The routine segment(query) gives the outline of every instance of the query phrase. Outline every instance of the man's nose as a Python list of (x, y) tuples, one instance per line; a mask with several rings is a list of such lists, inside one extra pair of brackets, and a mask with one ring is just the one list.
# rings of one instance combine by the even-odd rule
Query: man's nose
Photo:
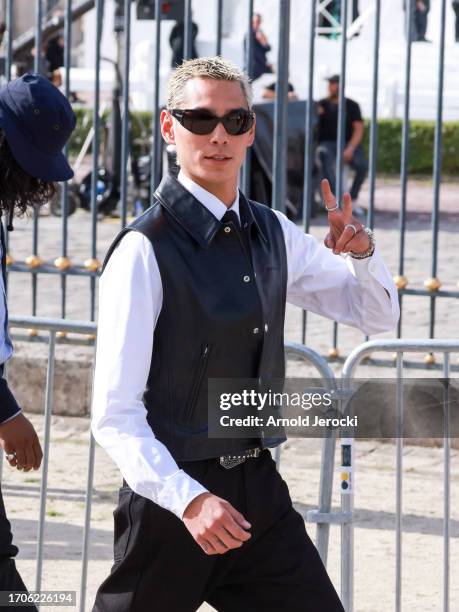
[(228, 134), (222, 123), (223, 122), (219, 122), (215, 128), (211, 135), (211, 142), (214, 143), (226, 143), (228, 140)]

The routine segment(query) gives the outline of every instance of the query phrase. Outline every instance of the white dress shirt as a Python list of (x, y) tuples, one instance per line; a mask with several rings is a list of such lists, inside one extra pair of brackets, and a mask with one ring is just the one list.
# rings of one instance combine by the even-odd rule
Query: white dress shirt
[[(147, 413), (142, 400), (150, 368), (155, 325), (162, 307), (163, 291), (159, 269), (151, 242), (141, 232), (130, 232), (121, 239), (114, 251), (100, 280), (97, 348), (92, 416), (92, 429), (94, 437), (118, 466), (124, 478), (135, 492), (172, 511), (181, 519), (189, 502), (207, 489), (179, 468), (167, 448), (155, 436), (146, 419)], [(288, 272), (287, 301), (305, 309), (358, 328), (368, 335), (393, 329), (399, 318), (398, 296), (392, 278), (376, 248), (372, 257), (361, 260), (335, 255), (312, 236), (305, 233), (280, 212), (274, 211), (282, 227), (286, 245)], [(178, 179), (188, 191), (219, 220), (228, 209), (224, 203), (180, 172)], [(239, 214), (239, 194), (229, 209)]]

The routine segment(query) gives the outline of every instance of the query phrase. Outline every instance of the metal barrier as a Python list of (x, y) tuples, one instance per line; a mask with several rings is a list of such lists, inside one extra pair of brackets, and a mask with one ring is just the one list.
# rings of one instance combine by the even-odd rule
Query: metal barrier
[[(396, 389), (396, 420), (398, 431), (402, 432), (403, 410), (402, 380), (403, 376), (403, 354), (416, 352), (443, 353), (443, 377), (448, 380), (450, 371), (450, 354), (459, 352), (459, 340), (378, 340), (366, 342), (354, 349), (347, 358), (342, 370), (343, 392), (349, 391), (351, 382), (357, 367), (365, 357), (375, 352), (388, 352), (397, 354), (396, 367), (397, 384)], [(445, 394), (443, 401), (444, 431), (444, 528), (443, 532), (444, 542), (443, 575), (443, 612), (449, 612), (450, 584), (450, 478), (450, 413), (447, 394)], [(396, 574), (395, 607), (396, 612), (401, 612), (402, 579), (402, 462), (403, 440), (400, 434), (396, 439)], [(350, 612), (354, 609), (353, 594), (354, 571), (353, 566), (353, 522), (349, 521), (342, 526), (342, 599), (346, 612)], [(341, 495), (343, 514), (352, 516), (354, 495), (352, 485), (346, 494)], [(346, 471), (353, 472), (355, 468), (353, 464), (353, 451), (349, 454), (351, 464), (345, 467)], [(344, 441), (352, 451), (353, 439)], [(343, 399), (343, 410), (347, 400)]]
[[(192, 35), (192, 9), (195, 17), (200, 5), (189, 0), (164, 3), (147, 0), (35, 0), (35, 26), (15, 33), (13, 25), (20, 11), (29, 13), (30, 0), (3, 0), (3, 17), (6, 22), (5, 43), (5, 78), (10, 80), (15, 66), (34, 45), (38, 49), (62, 27), (65, 38), (63, 76), (65, 94), (70, 95), (75, 67), (71, 67), (72, 23), (89, 14), (94, 15), (95, 35), (89, 44), (94, 46), (94, 65), (85, 67), (93, 74), (91, 110), (94, 129), (91, 154), (92, 176), (90, 183), (90, 243), (88, 255), (79, 263), (71, 262), (68, 228), (71, 201), (75, 194), (72, 186), (64, 185), (62, 189), (62, 222), (60, 251), (52, 263), (44, 261), (40, 255), (38, 211), (34, 214), (31, 255), (23, 261), (13, 261), (15, 236), (9, 246), (8, 267), (9, 272), (26, 273), (31, 275), (32, 315), (38, 314), (37, 287), (41, 274), (57, 275), (60, 283), (60, 317), (67, 317), (67, 280), (69, 276), (86, 276), (89, 282), (89, 319), (95, 320), (96, 282), (100, 272), (97, 248), (98, 228), (98, 212), (105, 194), (99, 192), (101, 157), (101, 132), (106, 120), (101, 115), (101, 66), (105, 58), (101, 57), (101, 40), (114, 11), (117, 62), (122, 78), (113, 101), (111, 132), (115, 148), (108, 208), (118, 207), (120, 227), (127, 223), (130, 214), (136, 214), (129, 160), (133, 159), (130, 92), (130, 76), (133, 23), (130, 8), (135, 6), (139, 17), (153, 19), (151, 36), (155, 42), (153, 71), (151, 76), (152, 104), (150, 110), (154, 118), (149, 138), (151, 171), (149, 177), (149, 200), (161, 177), (162, 157), (158, 115), (161, 105), (160, 91), (165, 65), (166, 42), (162, 30), (167, 17), (163, 3), (169, 11), (181, 10), (184, 18), (185, 58), (190, 55)], [(330, 53), (336, 54), (336, 39), (339, 40), (341, 78), (339, 96), (337, 179), (337, 200), (342, 196), (345, 107), (343, 103), (346, 91), (347, 53), (359, 28), (372, 27), (374, 32), (372, 65), (369, 161), (369, 197), (367, 225), (373, 228), (375, 221), (375, 183), (377, 167), (377, 133), (380, 48), (381, 0), (368, 0), (357, 15), (355, 1), (311, 0), (304, 13), (306, 37), (304, 51), (308, 67), (307, 101), (313, 101), (313, 84), (317, 76), (317, 44), (330, 45)], [(408, 177), (413, 18), (406, 21), (404, 105), (401, 166), (401, 191), (398, 274), (395, 279), (402, 303), (406, 296), (426, 296), (430, 304), (429, 337), (435, 337), (436, 299), (459, 297), (459, 290), (440, 290), (441, 283), (437, 276), (442, 143), (446, 0), (440, 0), (438, 57), (433, 186), (431, 267), (424, 288), (409, 287), (405, 272), (407, 185)], [(286, 210), (287, 87), (289, 66), (295, 59), (289, 59), (289, 42), (291, 31), (298, 24), (290, 22), (291, 9), (300, 6), (293, 0), (277, 0), (278, 13), (271, 16), (276, 22), (278, 45), (274, 133), (272, 204), (275, 209)], [(306, 103), (303, 187), (303, 228), (308, 231), (311, 223), (314, 156), (313, 116), (314, 104)], [(253, 42), (250, 33), (254, 4), (253, 0), (239, 0), (243, 7), (246, 36), (245, 64), (250, 75), (253, 69)], [(208, 5), (216, 17), (212, 52), (221, 53), (224, 41), (223, 17), (225, 9), (223, 0), (209, 1)], [(338, 356), (338, 326), (334, 323), (330, 353), (331, 358)], [(243, 188), (248, 192), (251, 159), (248, 155), (242, 175)], [(43, 70), (43, 59), (40, 53), (35, 53), (34, 70)], [(406, 0), (406, 13), (413, 15), (416, 0)], [(301, 342), (306, 343), (307, 318), (304, 312)], [(403, 335), (401, 318), (397, 335)]]
[[(333, 477), (335, 462), (336, 430), (332, 430), (331, 435), (323, 439), (318, 509), (306, 512), (306, 520), (317, 524), (316, 545), (325, 566), (327, 562), (330, 524), (339, 524), (341, 528), (341, 596), (346, 612), (354, 610), (353, 593), (354, 578), (353, 547), (353, 501), (354, 497), (353, 476), (355, 470), (352, 438), (341, 438), (342, 460), (341, 471), (348, 486), (341, 489), (341, 511), (331, 511)], [(335, 392), (335, 397), (342, 402), (343, 412), (346, 405), (345, 397), (358, 366), (367, 355), (376, 352), (397, 352), (397, 423), (403, 422), (403, 398), (400, 391), (403, 374), (403, 353), (427, 351), (444, 353), (443, 378), (449, 378), (449, 354), (459, 352), (459, 341), (424, 340), (382, 340), (364, 343), (355, 349), (345, 362), (342, 373), (343, 393), (339, 394), (335, 375), (324, 358), (314, 351), (300, 344), (286, 342), (285, 349), (286, 358), (295, 358), (314, 367), (325, 382), (328, 390)], [(47, 319), (11, 317), (9, 325), (25, 329), (34, 328), (49, 334), (44, 419), (43, 457), (37, 546), (37, 560), (35, 589), (39, 590), (42, 582), (43, 556), (45, 537), (45, 523), (51, 419), (53, 408), (53, 392), (56, 334), (63, 330), (69, 334), (80, 334), (95, 336), (97, 326), (93, 323)], [(444, 404), (444, 566), (443, 611), (449, 612), (450, 573), (449, 569), (450, 478), (450, 447), (449, 408), (446, 397)], [(91, 434), (89, 443), (85, 498), (85, 513), (81, 562), (80, 599), (80, 612), (84, 612), (88, 571), (88, 560), (94, 469), (95, 442)], [(401, 611), (402, 519), (402, 457), (403, 441), (400, 436), (396, 442), (396, 583), (395, 610)], [(276, 447), (275, 458), (279, 468), (281, 458), (281, 447)]]
[[(49, 452), (51, 427), (51, 419), (53, 408), (53, 395), (56, 335), (60, 332), (82, 335), (88, 335), (95, 337), (97, 329), (96, 323), (71, 321), (65, 320), (15, 317), (11, 317), (9, 321), (10, 327), (39, 330), (43, 332), (48, 332), (48, 356), (45, 397), (44, 418), (43, 458), (41, 470), (40, 501), (37, 542), (37, 559), (35, 585), (35, 590), (40, 591), (42, 582), (46, 503), (47, 497)], [(80, 591), (80, 611), (84, 612), (87, 579), (88, 557), (94, 465), (95, 440), (90, 435), (85, 504), (85, 512)], [(0, 448), (0, 461), (2, 460), (3, 454)], [(1, 478), (2, 463), (0, 463), (0, 476)]]
[[(95, 336), (97, 324), (55, 319), (10, 317), (10, 327), (28, 329), (32, 328), (44, 332), (48, 332), (48, 355), (44, 414), (44, 437), (42, 441), (43, 452), (42, 473), (40, 489), (40, 505), (38, 521), (37, 558), (35, 590), (40, 590), (42, 584), (43, 558), (45, 539), (45, 520), (48, 478), (48, 470), (51, 424), (51, 418), (53, 410), (53, 394), (56, 336), (58, 332), (63, 331), (69, 334), (88, 335)], [(307, 513), (307, 520), (317, 524), (316, 544), (323, 563), (327, 563), (329, 528), (330, 523), (341, 523), (347, 518), (339, 513), (331, 513), (331, 506), (335, 447), (336, 439), (334, 433), (329, 437), (324, 439), (322, 450), (322, 461), (318, 509)], [(85, 513), (81, 562), (80, 599), (79, 610), (84, 612), (88, 571), (88, 558), (93, 487), (95, 443), (94, 438), (90, 434), (85, 499)], [(287, 343), (285, 347), (286, 359), (293, 357), (314, 366), (326, 383), (329, 390), (336, 390), (335, 375), (323, 357), (307, 347), (293, 343)], [(277, 466), (280, 462), (280, 447), (277, 446), (275, 455)], [(2, 465), (2, 453), (0, 449), (0, 477)]]

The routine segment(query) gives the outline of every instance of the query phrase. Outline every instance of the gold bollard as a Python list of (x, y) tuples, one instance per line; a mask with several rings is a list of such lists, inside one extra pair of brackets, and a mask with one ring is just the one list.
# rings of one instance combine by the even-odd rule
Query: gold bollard
[(430, 353), (425, 356), (424, 360), (427, 365), (433, 365), (435, 362), (435, 358), (433, 353)]
[(54, 260), (54, 266), (60, 270), (66, 270), (72, 266), (71, 262), (69, 258), (68, 257), (60, 256)]
[(396, 285), (397, 289), (405, 289), (408, 284), (408, 280), (405, 276), (399, 275), (397, 275), (393, 277), (394, 283)]
[(32, 269), (38, 268), (38, 267), (42, 266), (44, 262), (43, 261), (38, 255), (31, 255), (26, 258), (25, 262), (28, 267)]
[(100, 263), (98, 259), (94, 258), (89, 258), (84, 261), (84, 266), (88, 271), (92, 271), (93, 272), (98, 271), (100, 267)]
[(424, 286), (430, 291), (433, 292), (437, 291), (440, 287), (441, 283), (439, 279), (435, 277), (431, 277), (424, 282)]

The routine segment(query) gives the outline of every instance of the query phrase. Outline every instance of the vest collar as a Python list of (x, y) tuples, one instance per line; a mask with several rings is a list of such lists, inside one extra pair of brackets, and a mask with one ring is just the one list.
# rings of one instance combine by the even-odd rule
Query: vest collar
[[(172, 175), (168, 174), (162, 180), (155, 192), (155, 196), (179, 224), (204, 248), (209, 247), (214, 237), (223, 224), (203, 205)], [(241, 224), (244, 229), (251, 231), (253, 225), (266, 243), (266, 237), (254, 215), (251, 204), (240, 190), (239, 192), (239, 200)]]

